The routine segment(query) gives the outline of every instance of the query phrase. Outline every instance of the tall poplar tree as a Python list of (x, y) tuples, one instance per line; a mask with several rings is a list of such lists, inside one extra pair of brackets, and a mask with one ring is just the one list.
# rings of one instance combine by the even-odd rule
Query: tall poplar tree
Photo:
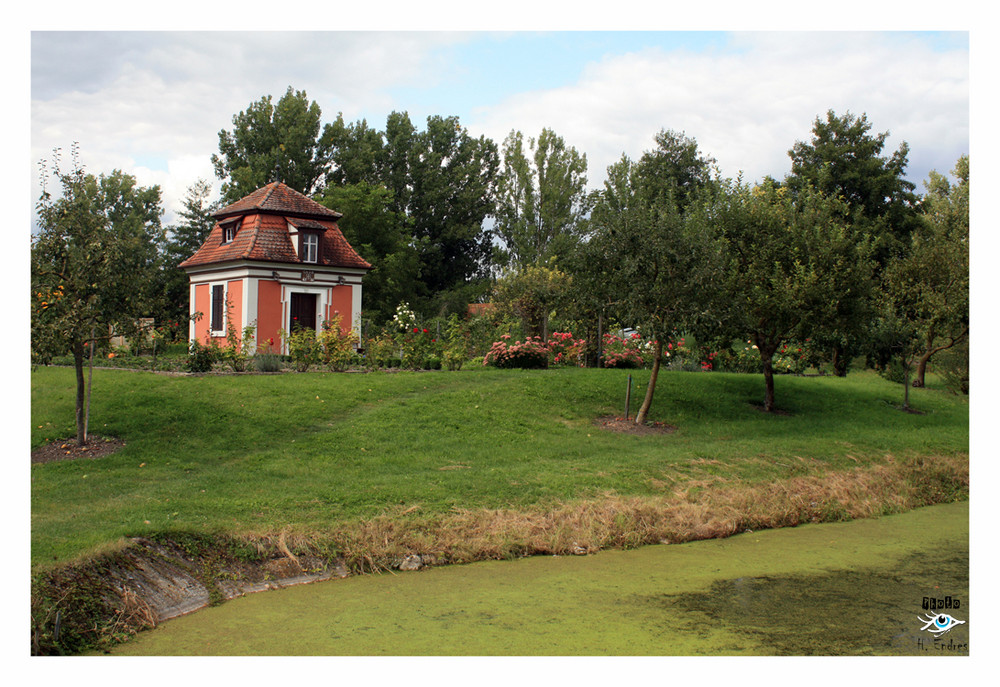
[(551, 130), (544, 127), (537, 139), (529, 137), (526, 151), (523, 133), (513, 130), (503, 144), (503, 170), (498, 179), (498, 197), (495, 230), (505, 246), (499, 250), (499, 261), (516, 269), (545, 264), (552, 258), (564, 257), (581, 238), (588, 209), (586, 154), (579, 153)]
[[(484, 226), (484, 219), (494, 213), (496, 180), (499, 168), (499, 154), (495, 143), (485, 137), (474, 138), (461, 126), (457, 117), (430, 116), (427, 120), (427, 129), (414, 134), (407, 140), (405, 127), (399, 132), (401, 137), (412, 146), (406, 159), (409, 183), (400, 191), (406, 194), (405, 205), (419, 255), (421, 279), (431, 295), (460, 290), (474, 282), (488, 279), (492, 252), (492, 234)], [(398, 184), (401, 179), (391, 178), (392, 184)]]

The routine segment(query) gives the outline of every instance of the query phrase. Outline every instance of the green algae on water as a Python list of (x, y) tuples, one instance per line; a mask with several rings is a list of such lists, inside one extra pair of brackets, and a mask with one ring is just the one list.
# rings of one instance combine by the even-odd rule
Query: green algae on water
[[(724, 539), (573, 557), (541, 557), (428, 569), (409, 573), (362, 576), (251, 595), (168, 622), (113, 651), (123, 655), (387, 655), (474, 656), (647, 655), (968, 655), (970, 624), (968, 588), (968, 502), (934, 506), (883, 518), (747, 533)], [(953, 616), (966, 622), (937, 639), (921, 629), (922, 599), (948, 596), (961, 601)]]

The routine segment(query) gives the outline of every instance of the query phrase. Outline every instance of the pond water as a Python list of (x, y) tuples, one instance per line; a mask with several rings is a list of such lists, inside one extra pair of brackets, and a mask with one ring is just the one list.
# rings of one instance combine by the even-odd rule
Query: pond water
[[(255, 594), (167, 622), (114, 651), (119, 655), (544, 656), (799, 655), (968, 655), (970, 629), (968, 503), (934, 506), (884, 518), (746, 533), (726, 539), (600, 553), (578, 557), (538, 557), (343, 579)], [(962, 621), (936, 639), (918, 617), (933, 618), (943, 613)], [(946, 610), (924, 609), (925, 598), (952, 601)]]

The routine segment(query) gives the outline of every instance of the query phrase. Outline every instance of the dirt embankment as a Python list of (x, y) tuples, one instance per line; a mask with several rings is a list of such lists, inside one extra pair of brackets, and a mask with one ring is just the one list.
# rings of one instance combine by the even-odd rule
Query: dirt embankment
[(37, 573), (32, 583), (32, 653), (38, 655), (75, 653), (106, 648), (166, 619), (255, 591), (363, 573), (541, 554), (580, 555), (606, 549), (724, 537), (744, 531), (877, 516), (933, 504), (968, 499), (968, 455), (895, 460), (889, 456), (879, 465), (761, 484), (738, 484), (722, 480), (674, 486), (661, 496), (619, 497), (569, 503), (544, 511), (467, 510), (426, 516), (409, 509), (319, 533), (283, 531), (269, 534), (215, 535), (173, 531), (124, 541), (118, 549), (75, 564)]

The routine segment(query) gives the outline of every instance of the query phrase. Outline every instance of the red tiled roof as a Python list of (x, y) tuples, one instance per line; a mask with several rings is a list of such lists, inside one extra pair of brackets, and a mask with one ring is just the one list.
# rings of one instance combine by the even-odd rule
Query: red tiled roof
[[(220, 221), (213, 228), (205, 242), (192, 256), (180, 264), (181, 268), (192, 267), (238, 260), (247, 260), (367, 269), (373, 267), (357, 253), (344, 237), (336, 223), (341, 214), (324, 207), (282, 184), (276, 181), (214, 214)], [(289, 222), (297, 227), (322, 231), (320, 256), (317, 263), (302, 263), (294, 248), (288, 229)], [(241, 223), (232, 241), (223, 244), (223, 224), (241, 215)]]
[(246, 213), (253, 210), (305, 217), (315, 217), (339, 219), (343, 214), (327, 208), (297, 191), (280, 182), (273, 182), (212, 214), (217, 220), (228, 216)]

